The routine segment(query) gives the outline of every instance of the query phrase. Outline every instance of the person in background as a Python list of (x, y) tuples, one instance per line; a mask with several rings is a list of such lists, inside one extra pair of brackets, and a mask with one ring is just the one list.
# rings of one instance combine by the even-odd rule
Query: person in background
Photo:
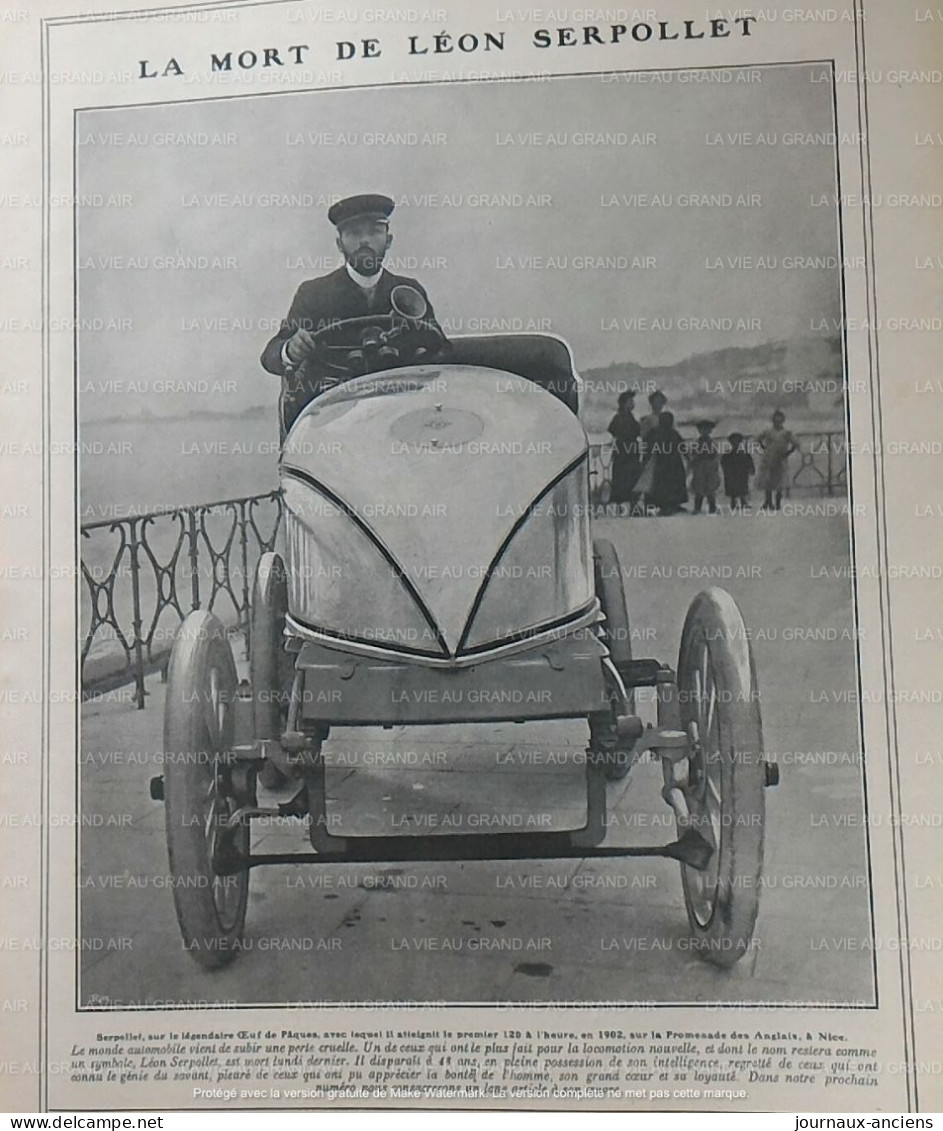
[(785, 414), (780, 410), (775, 410), (772, 416), (772, 427), (766, 430), (757, 438), (763, 452), (757, 481), (764, 491), (765, 495), (763, 509), (780, 511), (783, 491), (786, 481), (788, 458), (798, 447), (791, 432), (784, 428)]
[(688, 457), (691, 470), (691, 489), (694, 496), (694, 514), (700, 514), (705, 500), (710, 514), (717, 514), (716, 495), (720, 487), (720, 465), (718, 445), (710, 435), (717, 422), (703, 418), (696, 423), (698, 438), (688, 445)]
[(653, 484), (647, 500), (657, 507), (660, 515), (671, 515), (683, 510), (687, 501), (687, 478), (683, 455), (686, 444), (674, 427), (674, 415), (669, 412), (661, 412), (658, 427), (649, 433), (650, 462), (653, 467)]
[(751, 455), (743, 448), (744, 438), (740, 432), (734, 432), (729, 435), (730, 450), (721, 457), (725, 493), (727, 494), (732, 511), (739, 511), (749, 507), (749, 478), (755, 474), (755, 465)]
[(649, 395), (648, 399), (651, 411), (640, 421), (640, 432), (643, 445), (649, 433), (655, 430), (660, 425), (660, 416), (664, 412), (667, 402), (667, 398), (664, 393), (659, 390), (655, 390)]
[(635, 393), (631, 391), (623, 391), (618, 398), (618, 410), (609, 423), (608, 430), (614, 440), (610, 502), (622, 506), (629, 504), (630, 512), (637, 505), (638, 495), (635, 489), (641, 471), (640, 426), (633, 413)]
[(654, 481), (655, 464), (651, 457), (649, 437), (659, 426), (660, 415), (664, 410), (668, 398), (659, 390), (655, 390), (647, 397), (652, 411), (640, 420), (640, 451), (643, 465), (642, 472), (636, 485), (636, 491), (640, 498), (643, 496), (647, 505), (656, 505), (651, 497)]

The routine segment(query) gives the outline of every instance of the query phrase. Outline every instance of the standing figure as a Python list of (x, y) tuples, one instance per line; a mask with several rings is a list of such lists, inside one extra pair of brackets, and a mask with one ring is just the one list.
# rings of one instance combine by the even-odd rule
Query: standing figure
[(642, 472), (636, 485), (636, 490), (640, 498), (644, 497), (646, 504), (655, 505), (651, 495), (654, 482), (654, 462), (651, 458), (651, 447), (649, 441), (651, 434), (658, 428), (660, 416), (667, 403), (667, 397), (659, 390), (655, 390), (648, 397), (651, 411), (640, 420), (640, 449), (643, 466)]
[(755, 465), (751, 455), (743, 447), (744, 438), (741, 433), (735, 432), (729, 435), (730, 450), (721, 457), (724, 480), (724, 487), (730, 503), (731, 510), (741, 510), (749, 507), (749, 479), (755, 472)]
[(772, 416), (772, 427), (766, 430), (757, 439), (763, 451), (757, 483), (763, 488), (765, 495), (763, 509), (780, 511), (783, 491), (785, 483), (789, 455), (798, 449), (792, 433), (784, 428), (785, 414), (780, 410), (775, 410)]
[(630, 510), (635, 507), (639, 497), (635, 488), (641, 472), (640, 425), (633, 413), (635, 393), (631, 391), (625, 391), (618, 397), (618, 410), (609, 423), (608, 430), (614, 440), (610, 501), (617, 505), (629, 504)]
[(688, 453), (692, 476), (691, 488), (694, 495), (694, 513), (699, 514), (706, 498), (709, 513), (717, 514), (716, 495), (720, 487), (720, 463), (718, 446), (711, 436), (711, 432), (717, 422), (705, 419), (697, 422), (698, 438), (689, 445)]
[(662, 412), (659, 417), (659, 424), (649, 435), (650, 461), (653, 467), (653, 486), (647, 498), (658, 508), (659, 515), (671, 515), (684, 509), (688, 496), (686, 483), (687, 478), (683, 455), (685, 450), (685, 442), (674, 427), (674, 415), (669, 412)]

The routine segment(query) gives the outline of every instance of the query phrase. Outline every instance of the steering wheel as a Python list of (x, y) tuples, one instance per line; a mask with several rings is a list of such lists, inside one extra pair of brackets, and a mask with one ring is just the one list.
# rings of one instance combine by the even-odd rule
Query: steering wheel
[(350, 378), (412, 362), (417, 363), (434, 358), (447, 342), (442, 332), (434, 322), (420, 318), (410, 318), (395, 312), (355, 317), (339, 321), (310, 335), (318, 347), (315, 355), (306, 359), (298, 368), (299, 375), (304, 376), (309, 365), (322, 374), (335, 374), (341, 378)]

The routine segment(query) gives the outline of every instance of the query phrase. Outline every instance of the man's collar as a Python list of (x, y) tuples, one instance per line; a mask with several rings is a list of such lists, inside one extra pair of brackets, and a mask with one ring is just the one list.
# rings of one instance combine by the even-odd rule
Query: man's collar
[(364, 275), (355, 270), (349, 263), (345, 264), (347, 272), (352, 281), (363, 290), (372, 290), (378, 285), (383, 273), (383, 268), (374, 275), (370, 276)]

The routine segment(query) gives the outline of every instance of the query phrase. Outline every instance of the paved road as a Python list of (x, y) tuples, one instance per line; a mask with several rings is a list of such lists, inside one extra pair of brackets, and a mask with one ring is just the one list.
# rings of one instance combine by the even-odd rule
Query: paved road
[[(82, 837), (81, 919), (85, 938), (81, 990), (86, 1005), (239, 1002), (386, 1001), (871, 1002), (872, 972), (867, 949), (835, 948), (834, 939), (871, 937), (856, 705), (838, 693), (855, 689), (851, 589), (848, 577), (820, 575), (849, 563), (845, 517), (785, 516), (601, 520), (595, 533), (613, 539), (623, 561), (637, 653), (675, 662), (685, 608), (696, 591), (720, 583), (734, 594), (753, 633), (767, 749), (782, 765), (782, 785), (768, 794), (766, 879), (755, 950), (728, 973), (707, 966), (689, 950), (678, 866), (662, 860), (359, 866), (279, 866), (253, 872), (247, 927), (248, 950), (228, 969), (209, 975), (182, 951), (168, 889), (162, 808), (146, 796), (161, 740), (162, 687), (150, 680), (148, 708), (88, 704), (82, 712), (82, 792), (85, 815), (127, 815), (126, 823), (86, 824)], [(585, 724), (563, 722), (481, 727), (336, 731), (327, 749), (332, 810), (360, 832), (405, 831), (404, 814), (412, 811), (412, 828), (433, 822), (524, 820), (533, 812), (549, 814), (555, 827), (579, 823)], [(643, 763), (627, 781), (610, 786), (611, 839), (652, 842), (672, 836), (657, 764)], [(299, 824), (257, 829), (254, 844), (267, 850), (306, 850)]]

